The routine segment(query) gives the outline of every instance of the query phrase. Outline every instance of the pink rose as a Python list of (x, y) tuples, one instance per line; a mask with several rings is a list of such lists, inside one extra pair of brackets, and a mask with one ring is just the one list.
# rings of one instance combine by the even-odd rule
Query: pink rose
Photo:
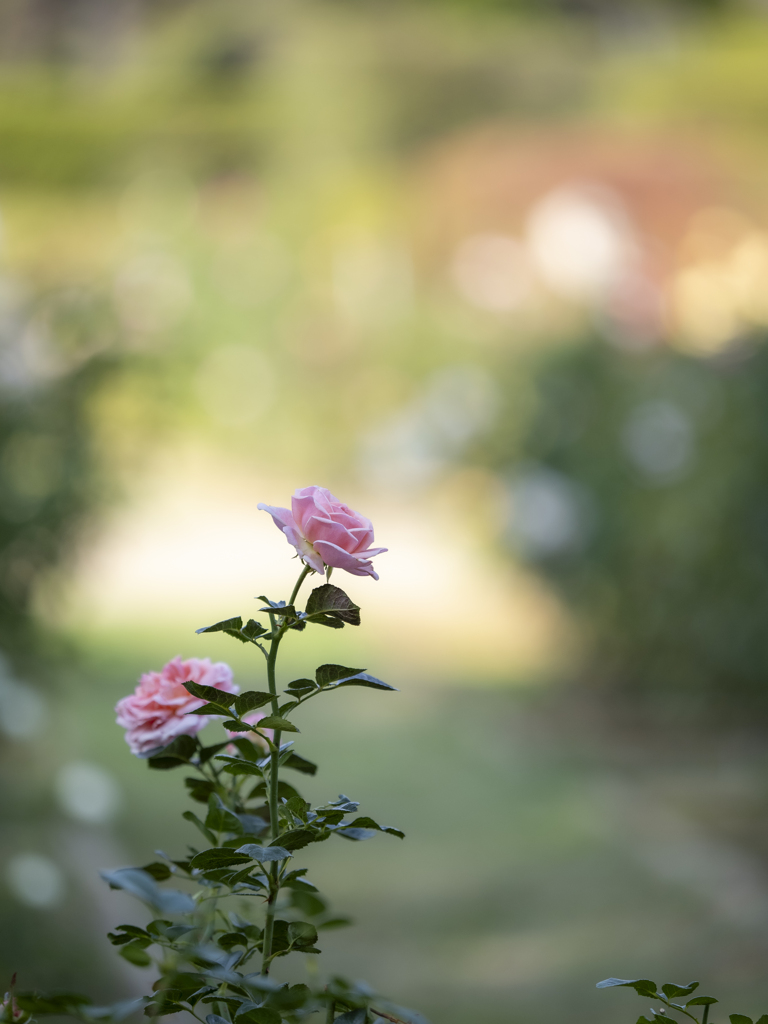
[(133, 754), (144, 756), (156, 749), (163, 748), (179, 735), (194, 735), (209, 722), (209, 717), (188, 715), (192, 711), (206, 703), (190, 695), (182, 684), (190, 681), (209, 686), (232, 693), (239, 693), (239, 688), (234, 682), (231, 668), (225, 663), (213, 663), (208, 659), (193, 658), (183, 661), (178, 655), (159, 672), (153, 671), (143, 674), (134, 693), (120, 700), (116, 707), (118, 724), (126, 729), (126, 740)]
[(292, 509), (270, 506), (260, 503), (257, 507), (270, 513), (276, 526), (284, 533), (303, 561), (318, 573), (323, 573), (326, 567), (340, 568), (356, 576), (370, 575), (375, 579), (379, 578), (369, 559), (387, 550), (386, 548), (373, 548), (374, 532), (370, 520), (341, 503), (325, 488), (311, 486), (296, 491), (292, 498)]
[[(262, 738), (258, 734), (251, 732), (233, 732), (226, 730), (231, 738), (244, 737), (263, 748), (266, 754), (268, 749)], [(255, 725), (262, 719), (266, 717), (265, 713), (260, 711), (252, 711), (241, 720), (250, 725)], [(264, 734), (272, 741), (274, 740), (274, 730), (270, 729), (263, 729)], [(231, 745), (227, 749), (230, 754), (236, 753), (236, 748)]]

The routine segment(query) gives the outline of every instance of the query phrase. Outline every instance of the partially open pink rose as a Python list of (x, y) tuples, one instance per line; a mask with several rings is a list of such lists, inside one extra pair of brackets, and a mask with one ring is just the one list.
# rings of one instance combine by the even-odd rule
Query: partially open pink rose
[(379, 578), (372, 565), (370, 559), (388, 549), (372, 547), (375, 535), (370, 520), (354, 511), (334, 497), (326, 488), (311, 486), (296, 491), (292, 498), (292, 509), (270, 506), (260, 503), (257, 507), (270, 513), (276, 525), (296, 549), (303, 561), (318, 573), (324, 573), (326, 566), (341, 569), (358, 576), (370, 575), (375, 579)]
[(139, 756), (145, 756), (153, 750), (167, 746), (172, 740), (181, 735), (194, 735), (208, 723), (209, 717), (187, 714), (206, 703), (189, 694), (182, 684), (191, 681), (232, 693), (239, 693), (239, 688), (234, 682), (231, 668), (225, 663), (213, 663), (208, 659), (192, 658), (184, 661), (178, 656), (158, 671), (152, 671), (142, 675), (134, 693), (121, 699), (116, 706), (118, 724), (126, 729), (126, 740), (132, 752)]

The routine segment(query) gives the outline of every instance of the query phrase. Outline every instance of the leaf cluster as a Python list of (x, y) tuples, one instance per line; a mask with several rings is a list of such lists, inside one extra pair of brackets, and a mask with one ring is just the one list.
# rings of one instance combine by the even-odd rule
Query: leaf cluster
[[(665, 983), (660, 986), (648, 979), (629, 979), (609, 978), (597, 983), (597, 988), (627, 987), (635, 990), (640, 996), (663, 1004), (663, 1008), (658, 1010), (652, 1007), (650, 1010), (651, 1018), (641, 1015), (635, 1024), (680, 1024), (679, 1018), (669, 1016), (668, 1011), (683, 1015), (700, 1024), (707, 1024), (711, 1007), (718, 1002), (716, 998), (699, 994), (692, 998), (687, 998), (699, 987), (699, 982), (694, 981), (684, 985)], [(754, 1022), (747, 1016), (740, 1014), (729, 1014), (730, 1024), (768, 1024), (768, 1014), (764, 1014)], [(701, 1019), (695, 1015), (695, 1008), (701, 1008)]]

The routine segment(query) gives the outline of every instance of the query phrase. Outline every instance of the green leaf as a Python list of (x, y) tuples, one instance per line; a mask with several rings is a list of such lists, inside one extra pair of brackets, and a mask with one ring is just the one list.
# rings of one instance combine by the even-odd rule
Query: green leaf
[(346, 917), (336, 917), (317, 924), (318, 929), (323, 930), (349, 926), (353, 923), (351, 919)]
[(297, 613), (294, 605), (286, 605), (284, 601), (276, 602), (272, 602), (265, 598), (259, 598), (268, 602), (266, 606), (258, 610), (282, 617), (286, 617), (297, 618)]
[(261, 720), (257, 724), (258, 728), (264, 729), (269, 728), (277, 731), (294, 732), (298, 733), (300, 730), (291, 722), (279, 716), (268, 716)]
[(383, 826), (378, 825), (373, 819), (367, 816), (363, 816), (357, 818), (350, 823), (350, 827), (368, 829), (372, 829), (396, 836), (402, 839), (405, 839), (405, 834), (401, 831), (393, 827)]
[(207, 1015), (205, 1019), (207, 1024), (229, 1024), (223, 1017), (212, 1013)]
[(350, 827), (336, 830), (334, 834), (353, 841), (364, 841), (373, 838), (376, 834), (376, 830), (361, 828)]
[(301, 849), (318, 839), (318, 834), (314, 829), (302, 828), (298, 828), (285, 831), (273, 842), (280, 845), (283, 849), (292, 851)]
[(317, 765), (292, 751), (284, 763), (285, 766), (311, 776), (315, 775), (317, 771)]
[(273, 699), (273, 695), (264, 691), (246, 691), (235, 698), (234, 706), (238, 717), (243, 718), (246, 714), (267, 704)]
[(176, 990), (185, 998), (193, 996), (205, 988), (212, 988), (207, 983), (206, 977), (199, 973), (181, 971), (177, 973), (163, 976), (152, 985), (153, 991), (162, 994), (167, 991)]
[(149, 966), (152, 962), (151, 958), (144, 948), (142, 944), (136, 942), (132, 942), (121, 947), (118, 953), (126, 960), (136, 966), (143, 967)]
[(238, 850), (234, 850), (227, 848), (211, 848), (195, 855), (190, 862), (192, 867), (202, 869), (227, 867), (233, 865), (246, 863), (248, 858), (246, 855)]
[(342, 628), (345, 623), (356, 626), (360, 624), (360, 610), (342, 589), (329, 584), (325, 584), (311, 591), (306, 607), (306, 617), (311, 621), (334, 628)]
[(139, 869), (151, 875), (158, 882), (167, 880), (171, 875), (171, 871), (167, 864), (160, 862), (153, 862), (143, 866)]
[(177, 914), (189, 913), (196, 908), (196, 904), (188, 894), (175, 890), (161, 889), (150, 875), (140, 869), (134, 868), (124, 868), (109, 872), (105, 871), (100, 872), (101, 877), (114, 889), (121, 889), (132, 894), (162, 913)]
[(301, 1008), (312, 998), (312, 994), (308, 986), (301, 984), (297, 984), (289, 987), (285, 986), (271, 993), (268, 999), (269, 1005), (277, 1009), (284, 1010), (295, 1010)]
[(608, 978), (596, 984), (596, 988), (623, 987), (632, 987), (640, 995), (647, 998), (657, 998), (658, 996), (656, 983), (647, 979), (642, 979), (630, 980), (614, 978)]
[(332, 664), (326, 664), (318, 667), (316, 671), (316, 679), (319, 686), (323, 689), (333, 689), (343, 686), (353, 685), (391, 691), (396, 691), (396, 688), (370, 675), (363, 669), (358, 669)]
[(265, 888), (264, 884), (255, 876), (250, 873), (255, 870), (253, 863), (245, 869), (231, 876), (228, 883), (232, 887), (244, 883), (248, 884), (250, 887), (261, 888)]
[(756, 1024), (768, 1024), (768, 1015), (764, 1014), (754, 1023)]
[(699, 982), (695, 981), (682, 986), (672, 983), (667, 983), (662, 986), (662, 990), (668, 999), (689, 995), (692, 992), (699, 986)]
[(311, 808), (311, 804), (298, 795), (290, 797), (287, 802), (287, 807), (289, 811), (297, 817), (306, 822), (307, 818), (307, 813)]
[[(657, 1024), (680, 1024), (677, 1020), (668, 1016), (661, 1012), (654, 1012), (654, 1021)], [(751, 1020), (748, 1024), (752, 1024)]]
[(729, 1019), (732, 1024), (753, 1024), (752, 1019), (748, 1016), (736, 1013), (734, 1013), (729, 1015)]
[(335, 1024), (366, 1024), (367, 1016), (367, 1012), (365, 1008), (357, 1008), (348, 1011), (341, 1015), (335, 1018)]
[(255, 745), (253, 741), (246, 737), (241, 736), (233, 738), (230, 742), (237, 750), (241, 757), (252, 762), (258, 762), (265, 756), (260, 746)]
[(186, 820), (194, 824), (211, 844), (215, 844), (216, 840), (213, 834), (193, 812), (188, 810), (188, 811), (183, 812), (182, 817)]
[(218, 794), (212, 793), (209, 799), (209, 811), (205, 822), (206, 828), (220, 832), (224, 831), (237, 833), (241, 832), (242, 827), (240, 822), (234, 813), (228, 808), (224, 804)]
[(685, 1006), (711, 1005), (717, 1003), (717, 999), (713, 997), (700, 995), (686, 1002)]
[(235, 701), (237, 695), (214, 687), (188, 681), (183, 684), (185, 689), (193, 696), (224, 708), (230, 707)]
[(324, 687), (339, 680), (354, 677), (365, 671), (365, 669), (351, 668), (335, 664), (325, 664), (318, 667), (315, 674), (318, 686)]
[(334, 689), (346, 686), (359, 686), (394, 692), (398, 692), (396, 688), (364, 672), (348, 679), (343, 679), (323, 689)]
[(166, 935), (169, 928), (174, 928), (173, 924), (170, 920), (156, 919), (147, 924), (147, 932), (155, 936), (162, 936)]
[(268, 1007), (256, 1007), (236, 1016), (236, 1020), (237, 1024), (281, 1024), (282, 1018), (280, 1014), (275, 1010)]
[(244, 813), (238, 813), (237, 817), (240, 822), (243, 833), (247, 835), (258, 836), (268, 828), (269, 823), (262, 817), (256, 815)]
[(288, 873), (282, 880), (281, 887), (313, 893), (317, 893), (317, 887), (307, 879), (301, 876), (305, 875), (308, 869), (304, 868)]
[(226, 706), (220, 703), (207, 703), (200, 707), (186, 713), (186, 714), (202, 716), (230, 716), (231, 712)]
[(114, 945), (121, 945), (136, 939), (144, 940), (144, 946), (149, 945), (151, 941), (151, 937), (147, 931), (136, 926), (130, 925), (119, 925), (116, 930), (124, 934), (108, 933), (108, 939)]
[(345, 816), (345, 812), (340, 809), (336, 809), (332, 810), (328, 809), (322, 809), (318, 810), (318, 817), (323, 823), (329, 826), (337, 825), (341, 823)]
[(297, 948), (314, 945), (318, 937), (317, 929), (312, 925), (306, 922), (299, 921), (289, 924), (288, 931), (289, 941)]
[(246, 623), (241, 629), (240, 632), (249, 640), (254, 641), (268, 632), (268, 630), (257, 621), (251, 618)]
[(190, 762), (192, 758), (199, 749), (199, 742), (190, 735), (182, 735), (173, 740), (169, 745), (150, 754), (147, 759), (150, 768), (164, 770), (171, 769)]
[(292, 696), (301, 696), (318, 688), (317, 683), (312, 680), (303, 678), (292, 681), (284, 691)]
[(229, 774), (234, 775), (245, 775), (263, 777), (263, 771), (253, 762), (234, 757), (220, 755), (217, 759), (225, 762), (223, 770)]
[(237, 852), (261, 863), (285, 860), (293, 855), (286, 849), (278, 845), (265, 847), (252, 844), (246, 844), (238, 848)]
[(222, 621), (208, 627), (203, 627), (196, 630), (197, 634), (212, 632), (223, 632), (237, 639), (243, 643), (251, 642), (251, 638), (242, 632), (243, 623), (240, 615), (232, 618)]
[(199, 756), (199, 763), (202, 765), (211, 759), (219, 751), (228, 745), (229, 740), (223, 742), (207, 746), (201, 748)]
[(72, 993), (41, 994), (34, 992), (19, 992), (15, 994), (15, 1001), (21, 1009), (32, 1013), (43, 1014), (54, 1014), (63, 1015), (68, 1013), (74, 1008), (79, 1008), (91, 1004), (91, 999), (83, 995)]
[(187, 777), (184, 781), (185, 786), (189, 789), (191, 798), (199, 802), (207, 804), (209, 796), (214, 790), (214, 785), (211, 781), (194, 777)]

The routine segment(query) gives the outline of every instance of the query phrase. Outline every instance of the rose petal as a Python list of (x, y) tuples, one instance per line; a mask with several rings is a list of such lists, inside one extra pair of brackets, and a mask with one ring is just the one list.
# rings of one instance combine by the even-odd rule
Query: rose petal
[(358, 556), (354, 555), (331, 543), (324, 541), (318, 541), (316, 545), (327, 565), (344, 570), (354, 575), (370, 575), (377, 579), (378, 578), (369, 561), (361, 561)]
[(341, 525), (329, 519), (314, 515), (307, 522), (307, 535), (314, 545), (317, 540), (326, 541), (352, 553), (358, 545), (353, 535)]

